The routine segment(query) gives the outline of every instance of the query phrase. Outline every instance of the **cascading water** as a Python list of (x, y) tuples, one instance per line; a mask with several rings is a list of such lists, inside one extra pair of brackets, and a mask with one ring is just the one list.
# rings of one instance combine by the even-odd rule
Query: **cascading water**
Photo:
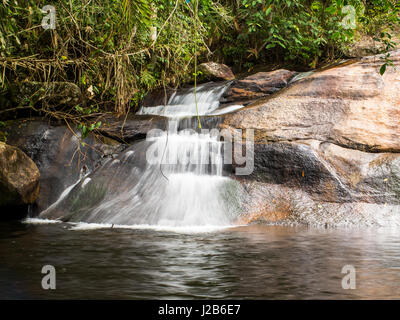
[(242, 105), (231, 105), (227, 107), (219, 109), (219, 101), (221, 97), (230, 85), (232, 83), (229, 82), (218, 85), (213, 83), (209, 83), (198, 86), (196, 92), (198, 102), (196, 107), (194, 95), (195, 95), (195, 88), (193, 87), (181, 92), (176, 92), (170, 97), (166, 106), (162, 105), (149, 107), (142, 107), (137, 114), (143, 115), (148, 114), (159, 115), (173, 118), (186, 117), (200, 115), (217, 115), (227, 113), (242, 108)]
[[(219, 141), (218, 136), (208, 133), (199, 133), (188, 129), (191, 120), (181, 121), (183, 117), (192, 117), (197, 115), (193, 88), (184, 93), (172, 96), (167, 106), (161, 106), (142, 108), (138, 114), (158, 114), (168, 117), (168, 128), (166, 132), (159, 130), (154, 132), (144, 141), (137, 142), (116, 158), (109, 161), (76, 184), (52, 206), (41, 213), (41, 217), (73, 222), (80, 222), (122, 225), (143, 225), (175, 227), (228, 226), (234, 223), (241, 209), (240, 197), (241, 187), (239, 183), (225, 176), (223, 169), (223, 142)], [(224, 84), (210, 88), (200, 87), (197, 98), (199, 115), (207, 115), (217, 111), (219, 105), (219, 99), (230, 84)], [(178, 130), (183, 124), (187, 126), (185, 130)]]

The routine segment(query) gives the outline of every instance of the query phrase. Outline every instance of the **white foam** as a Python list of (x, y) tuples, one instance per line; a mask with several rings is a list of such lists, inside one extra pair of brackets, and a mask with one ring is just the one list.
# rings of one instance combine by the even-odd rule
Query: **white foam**
[(134, 151), (130, 150), (131, 151), (127, 151), (124, 156), (125, 161), (127, 159), (134, 154)]
[(152, 230), (160, 232), (168, 232), (188, 234), (197, 233), (206, 233), (215, 232), (232, 228), (238, 227), (238, 225), (234, 225), (218, 226), (214, 225), (192, 226), (173, 226), (151, 225), (144, 224), (130, 225), (106, 224), (92, 223), (88, 223), (80, 222), (78, 223), (70, 223), (75, 225), (68, 230), (75, 231), (80, 231), (102, 229), (133, 229)]
[(46, 209), (41, 212), (40, 215), (45, 214), (53, 209), (57, 207), (57, 205), (61, 203), (69, 194), (76, 185), (80, 183), (81, 180), (90, 174), (90, 172), (89, 170), (86, 174), (79, 178), (76, 182), (65, 189), (61, 194), (57, 201), (55, 202)]
[(21, 222), (28, 224), (49, 224), (59, 223), (63, 222), (59, 220), (54, 220), (38, 218), (27, 218)]
[(243, 105), (232, 105), (230, 106), (218, 109), (208, 114), (209, 115), (221, 115), (233, 112), (234, 111), (238, 110), (244, 107)]
[(91, 178), (86, 178), (83, 182), (81, 186), (82, 188), (86, 187), (84, 186), (91, 181)]

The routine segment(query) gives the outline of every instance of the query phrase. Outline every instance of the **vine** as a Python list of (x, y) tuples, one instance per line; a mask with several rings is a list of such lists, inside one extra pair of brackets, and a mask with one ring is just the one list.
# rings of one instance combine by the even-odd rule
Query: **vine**
[[(194, 5), (193, 3), (194, 9), (194, 90), (195, 100), (196, 112), (198, 121), (199, 129), (201, 129), (201, 123), (198, 109), (197, 92), (197, 78), (198, 74), (197, 69), (197, 30), (198, 10), (198, 0), (195, 0)], [(190, 2), (190, 0), (187, 1)]]

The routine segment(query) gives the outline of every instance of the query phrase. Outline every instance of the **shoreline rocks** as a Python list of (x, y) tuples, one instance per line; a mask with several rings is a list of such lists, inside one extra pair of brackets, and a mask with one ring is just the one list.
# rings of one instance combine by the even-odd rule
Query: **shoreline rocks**
[(84, 145), (81, 144), (78, 130), (75, 131), (76, 137), (67, 126), (39, 119), (21, 120), (15, 121), (8, 129), (7, 143), (19, 148), (29, 155), (36, 165), (40, 173), (40, 183), (41, 187), (33, 212), (34, 216), (56, 201), (65, 189), (76, 182), (80, 177), (93, 170), (108, 158), (122, 151), (123, 147), (118, 143), (109, 138), (102, 141), (97, 140), (93, 135), (89, 135), (84, 141)]
[[(255, 138), (254, 153), (254, 171), (251, 175), (234, 177), (251, 190), (248, 204), (249, 220), (275, 223), (279, 221), (312, 223), (306, 213), (318, 222), (333, 223), (340, 211), (340, 218), (351, 220), (356, 217), (368, 216), (373, 222), (373, 214), (400, 214), (400, 49), (390, 54), (397, 69), (389, 68), (382, 77), (379, 73), (379, 69), (383, 62), (380, 56), (365, 57), (356, 62), (316, 72), (272, 96), (258, 101), (241, 110), (224, 116), (220, 127), (232, 131), (253, 129)], [(286, 206), (277, 206), (273, 203), (278, 199), (281, 204), (286, 199)]]

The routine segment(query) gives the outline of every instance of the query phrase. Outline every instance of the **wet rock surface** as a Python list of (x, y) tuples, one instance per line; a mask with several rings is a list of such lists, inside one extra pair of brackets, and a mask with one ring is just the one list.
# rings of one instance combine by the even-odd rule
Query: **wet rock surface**
[(106, 126), (101, 127), (98, 131), (102, 134), (109, 137), (125, 143), (131, 143), (137, 140), (145, 139), (149, 131), (154, 129), (158, 129), (165, 130), (167, 126), (167, 119), (163, 117), (159, 116), (151, 115), (130, 115), (126, 118), (118, 119), (112, 118), (105, 120)]
[(259, 72), (240, 80), (235, 81), (231, 87), (225, 92), (221, 100), (221, 105), (227, 105), (236, 104), (247, 105), (259, 99), (274, 93), (286, 87), (291, 79), (297, 74), (296, 72), (283, 69), (279, 69), (271, 72)]
[(316, 201), (341, 203), (359, 201), (370, 203), (374, 203), (400, 205), (400, 154), (386, 153), (371, 153), (343, 148), (334, 144), (312, 140), (307, 141), (270, 143), (264, 144), (256, 144), (254, 148), (254, 170), (251, 174), (238, 177), (241, 181), (254, 181), (261, 183), (275, 184), (291, 188), (297, 188), (306, 192)]
[(38, 169), (34, 162), (21, 150), (13, 146), (0, 142), (0, 207), (2, 212), (0, 219), (11, 218), (18, 218), (21, 214), (20, 210), (26, 210), (28, 205), (34, 203), (39, 193), (39, 180), (40, 174)]
[(158, 89), (151, 92), (145, 96), (141, 104), (141, 106), (146, 107), (158, 106), (163, 105), (167, 105), (168, 102), (170, 98), (170, 97), (177, 91), (171, 88), (161, 88), (163, 89)]
[(84, 140), (85, 144), (82, 145), (77, 131), (73, 133), (66, 125), (50, 123), (39, 119), (37, 120), (23, 120), (15, 121), (8, 129), (8, 136), (7, 143), (11, 145), (16, 146), (25, 152), (34, 162), (37, 166), (40, 172), (40, 192), (36, 201), (34, 211), (35, 214), (43, 210), (56, 201), (63, 191), (78, 180), (80, 176), (91, 171), (105, 159), (112, 156), (122, 150), (121, 146), (114, 141), (110, 139), (102, 141), (98, 141), (91, 135)]

